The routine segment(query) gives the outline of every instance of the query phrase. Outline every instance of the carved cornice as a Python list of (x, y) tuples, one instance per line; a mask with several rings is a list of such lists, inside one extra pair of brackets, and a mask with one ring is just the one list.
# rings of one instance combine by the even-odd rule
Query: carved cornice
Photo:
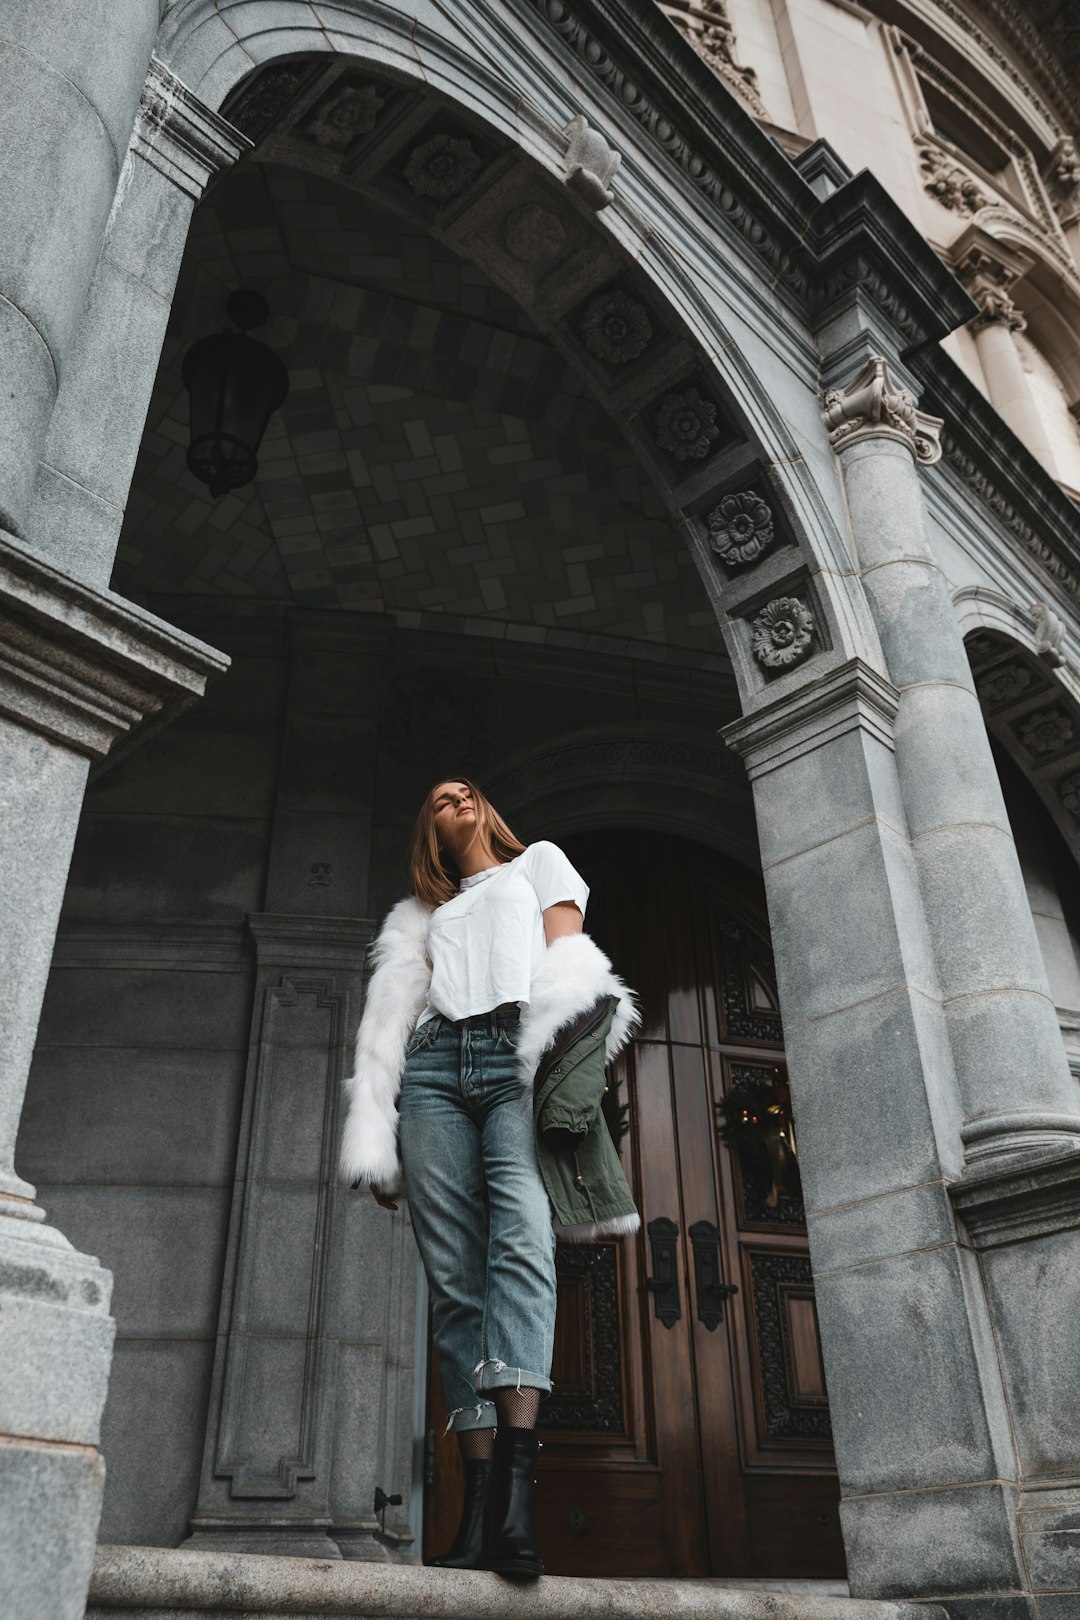
[(942, 434), (943, 460), (1037, 566), (1069, 597), (1080, 603), (1080, 519), (1076, 507), (1009, 428), (987, 399), (948, 356), (938, 348), (923, 355), (924, 399), (941, 412), (948, 426)]
[(0, 533), (0, 714), (97, 762), (169, 721), (203, 694), (208, 678), (228, 667), (229, 659), (118, 598), (79, 583), (48, 564), (43, 557), (9, 535)]
[(233, 164), (253, 146), (250, 140), (224, 118), (207, 108), (170, 69), (156, 58), (151, 58), (132, 139), (132, 149), (195, 200), (200, 199), (210, 178), (220, 170)]
[(917, 409), (912, 393), (894, 383), (889, 374), (886, 359), (873, 355), (855, 378), (842, 389), (832, 388), (824, 395), (822, 415), (834, 449), (838, 451), (868, 438), (885, 437), (901, 442), (910, 450), (919, 464), (928, 466), (940, 459), (942, 420)]

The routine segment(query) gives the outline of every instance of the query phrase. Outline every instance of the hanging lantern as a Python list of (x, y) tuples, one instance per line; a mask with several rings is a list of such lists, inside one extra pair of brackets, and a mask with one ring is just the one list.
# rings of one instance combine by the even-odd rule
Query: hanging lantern
[(271, 413), (283, 405), (289, 390), (289, 374), (279, 357), (265, 344), (247, 335), (251, 329), (263, 324), (270, 314), (265, 300), (256, 291), (237, 290), (228, 297), (225, 310), (233, 328), (200, 339), (189, 349), (182, 364), (182, 378), (190, 396), (190, 441), (186, 464), (215, 498), (252, 481), (257, 470), (257, 453)]

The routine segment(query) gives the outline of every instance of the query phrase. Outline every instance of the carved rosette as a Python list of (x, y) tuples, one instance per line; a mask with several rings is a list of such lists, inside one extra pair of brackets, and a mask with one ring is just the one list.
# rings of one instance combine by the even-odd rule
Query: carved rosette
[(896, 439), (906, 444), (920, 464), (929, 466), (937, 462), (941, 455), (940, 436), (943, 420), (917, 410), (912, 394), (891, 381), (885, 358), (874, 356), (846, 388), (827, 390), (823, 402), (823, 416), (834, 450), (838, 451), (859, 440), (879, 435)]
[(711, 547), (730, 567), (742, 567), (757, 561), (772, 544), (774, 537), (774, 522), (771, 508), (762, 497), (751, 491), (726, 495), (707, 515)]
[(379, 95), (373, 84), (340, 86), (315, 108), (304, 127), (304, 133), (317, 144), (326, 148), (343, 152), (354, 137), (370, 133), (374, 129), (379, 112), (385, 104), (385, 98)]
[(963, 216), (970, 216), (990, 205), (991, 199), (979, 186), (973, 177), (960, 168), (936, 145), (926, 143), (921, 145), (919, 155), (925, 192), (944, 207)]
[(655, 430), (656, 444), (681, 462), (691, 459), (701, 459), (708, 455), (712, 442), (718, 438), (720, 431), (716, 422), (717, 408), (711, 401), (702, 398), (697, 388), (692, 387), (685, 390), (667, 395), (661, 402), (656, 417)]
[(1027, 752), (1034, 758), (1057, 753), (1073, 742), (1075, 735), (1075, 729), (1072, 718), (1062, 707), (1054, 705), (1027, 716), (1017, 727), (1020, 740)]
[(1058, 782), (1057, 789), (1062, 805), (1074, 819), (1080, 822), (1080, 771), (1073, 771)]
[(751, 648), (759, 663), (768, 670), (781, 670), (798, 664), (809, 654), (814, 628), (813, 614), (801, 600), (795, 597), (781, 597), (768, 602), (754, 619), (751, 626)]
[(480, 172), (483, 162), (469, 140), (440, 133), (417, 145), (412, 151), (404, 168), (404, 177), (416, 195), (441, 203), (449, 202), (461, 194)]
[(977, 691), (982, 700), (995, 707), (1018, 701), (1027, 691), (1033, 680), (1030, 670), (1020, 664), (1007, 664), (995, 668), (977, 681)]
[(617, 289), (593, 299), (585, 310), (579, 329), (582, 340), (587, 350), (597, 358), (609, 365), (621, 365), (639, 357), (644, 351), (652, 336), (652, 326), (644, 306), (623, 291)]

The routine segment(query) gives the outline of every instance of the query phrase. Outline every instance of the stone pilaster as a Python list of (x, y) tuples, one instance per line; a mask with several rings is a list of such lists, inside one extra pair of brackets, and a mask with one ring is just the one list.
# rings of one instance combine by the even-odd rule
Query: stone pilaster
[(0, 533), (0, 872), (5, 922), (0, 944), (0, 1144), (0, 1498), (0, 1613), (13, 1619), (48, 1614), (51, 1620), (81, 1620), (100, 1510), (105, 1468), (97, 1448), (113, 1343), (109, 1274), (49, 1225), (13, 1161), (15, 1139), (83, 791), (90, 765), (191, 704), (228, 660), (117, 598), (73, 583), (20, 542)]
[(373, 924), (362, 920), (367, 901), (380, 681), (390, 627), (382, 617), (299, 610), (290, 615), (291, 667), (264, 914), (248, 918), (258, 965), (243, 1117), (201, 1484), (188, 1547), (379, 1561), (408, 1539), (407, 1506), (392, 1511), (385, 1538), (372, 1508), (376, 1485), (407, 1498), (411, 1460), (409, 1409), (415, 1259), (403, 1212), (393, 1218), (366, 1196), (339, 1185), (337, 1170), (341, 1088), (359, 1015), (363, 967)]
[(343, 1290), (355, 1285), (342, 1267), (339, 1206), (349, 1195), (337, 1175), (340, 1100), (370, 925), (353, 919), (264, 914), (249, 917), (257, 963), (252, 1032), (200, 1498), (188, 1546), (330, 1558), (342, 1556), (331, 1537), (331, 1494)]

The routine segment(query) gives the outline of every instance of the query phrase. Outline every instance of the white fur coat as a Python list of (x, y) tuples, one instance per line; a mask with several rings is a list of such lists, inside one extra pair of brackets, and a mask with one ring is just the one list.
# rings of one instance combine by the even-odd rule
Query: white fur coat
[[(342, 1175), (349, 1183), (364, 1182), (394, 1196), (401, 1192), (397, 1106), (407, 1043), (426, 1000), (432, 972), (425, 941), (431, 909), (411, 896), (392, 907), (371, 950), (373, 966), (357, 1037), (353, 1074), (345, 1082), (347, 1108), (340, 1159)], [(529, 1004), (523, 1008), (516, 1055), (522, 1082), (530, 1088), (541, 1058), (563, 1027), (605, 995), (617, 998), (617, 1006), (605, 1049), (608, 1062), (624, 1047), (640, 1019), (630, 990), (613, 971), (610, 960), (586, 934), (559, 937), (546, 951), (531, 983)]]

